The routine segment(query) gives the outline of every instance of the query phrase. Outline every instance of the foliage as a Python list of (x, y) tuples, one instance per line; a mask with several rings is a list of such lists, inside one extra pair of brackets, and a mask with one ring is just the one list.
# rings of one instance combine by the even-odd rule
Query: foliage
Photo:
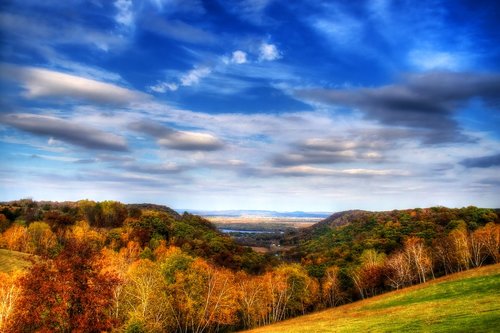
[(52, 332), (66, 332), (70, 331), (91, 332), (98, 332), (109, 329), (113, 326), (113, 322), (109, 315), (113, 287), (119, 283), (118, 278), (110, 273), (102, 273), (101, 270), (104, 264), (97, 255), (92, 247), (77, 241), (67, 242), (65, 249), (54, 259), (46, 259), (37, 261), (28, 273), (20, 279), (21, 292), (18, 303), (13, 315), (11, 330), (29, 331)]

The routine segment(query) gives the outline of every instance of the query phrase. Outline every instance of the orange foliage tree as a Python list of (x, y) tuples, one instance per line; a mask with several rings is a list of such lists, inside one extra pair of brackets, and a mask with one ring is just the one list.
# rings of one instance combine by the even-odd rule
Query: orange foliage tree
[(42, 259), (34, 263), (30, 271), (20, 279), (21, 292), (18, 303), (13, 315), (13, 324), (9, 331), (36, 332), (99, 332), (112, 329), (114, 323), (110, 315), (112, 304), (113, 288), (120, 282), (114, 274), (101, 272), (104, 264), (93, 247), (75, 240), (68, 240), (64, 250), (54, 259)]

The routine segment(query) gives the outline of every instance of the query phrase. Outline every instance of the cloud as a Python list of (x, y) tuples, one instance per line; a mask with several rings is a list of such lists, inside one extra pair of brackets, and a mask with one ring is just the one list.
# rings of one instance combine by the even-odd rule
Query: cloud
[(175, 174), (180, 173), (186, 170), (186, 167), (181, 167), (176, 164), (172, 163), (162, 164), (146, 164), (143, 163), (139, 164), (125, 164), (124, 169), (135, 173), (152, 174), (156, 174), (160, 175), (165, 174)]
[(231, 62), (234, 63), (239, 64), (243, 64), (247, 62), (247, 54), (244, 52), (240, 50), (236, 50), (238, 51), (234, 51), (232, 54)]
[(410, 52), (408, 57), (410, 63), (418, 69), (423, 71), (440, 70), (449, 70), (456, 71), (466, 66), (465, 61), (463, 56), (457, 53), (448, 52), (444, 51), (439, 51), (423, 50), (417, 49)]
[(209, 32), (179, 20), (166, 20), (160, 17), (145, 17), (141, 22), (141, 26), (145, 29), (151, 32), (165, 37), (174, 39), (183, 42), (194, 44), (215, 44), (218, 40), (216, 36)]
[(86, 78), (45, 69), (30, 67), (20, 67), (7, 65), (2, 67), (3, 74), (2, 75), (4, 79), (11, 79), (20, 81), (25, 90), (24, 95), (28, 99), (49, 98), (61, 98), (78, 100), (93, 103), (122, 105), (138, 101), (146, 101), (150, 96), (140, 92), (120, 87), (116, 85)]
[(130, 124), (129, 128), (134, 131), (147, 134), (157, 139), (157, 142), (160, 146), (176, 150), (191, 151), (213, 151), (222, 149), (225, 145), (218, 138), (211, 134), (186, 131), (179, 131), (148, 121), (139, 121)]
[(191, 70), (180, 78), (181, 85), (186, 86), (191, 86), (199, 83), (200, 80), (211, 73), (212, 69), (208, 67), (198, 67)]
[(385, 149), (387, 145), (379, 141), (374, 141), (370, 142), (368, 138), (353, 140), (345, 140), (341, 138), (335, 138), (311, 138), (292, 145), (292, 152), (276, 154), (272, 160), (273, 165), (278, 167), (299, 165), (308, 164), (331, 164), (361, 162), (369, 163), (376, 162), (382, 162), (383, 156), (379, 150)]
[(407, 176), (410, 174), (408, 171), (388, 169), (368, 169), (364, 168), (342, 169), (336, 169), (316, 167), (307, 165), (299, 165), (295, 166), (291, 166), (283, 168), (257, 168), (244, 171), (250, 175), (257, 175), (263, 177), (273, 177), (277, 176), (292, 177), (334, 176), (351, 177), (364, 177), (397, 176)]
[(179, 87), (178, 84), (169, 82), (158, 82), (156, 85), (150, 86), (147, 88), (151, 91), (159, 93), (164, 93), (168, 91), (177, 91)]
[(462, 161), (461, 164), (468, 168), (483, 168), (496, 167), (500, 166), (500, 154), (496, 154), (492, 155), (474, 158), (469, 158)]
[(260, 25), (267, 22), (269, 18), (265, 16), (265, 11), (268, 7), (274, 0), (243, 0), (235, 1), (231, 0), (229, 1), (220, 1), (224, 5), (225, 9), (241, 18), (246, 21), (250, 22), (254, 24)]
[(210, 134), (183, 131), (179, 131), (158, 140), (158, 145), (172, 149), (181, 150), (185, 150), (192, 151), (190, 150), (201, 151), (209, 151), (220, 150), (223, 146), (222, 142), (216, 137)]
[(77, 24), (75, 20), (69, 21), (65, 19), (63, 15), (59, 16), (51, 16), (51, 20), (45, 20), (43, 15), (32, 15), (28, 16), (5, 12), (0, 14), (0, 29), (4, 35), (19, 44), (42, 53), (46, 52), (47, 47), (53, 52), (49, 47), (61, 45), (90, 45), (104, 52), (120, 49), (126, 42), (122, 35), (110, 31), (104, 32), (91, 27)]
[(169, 81), (159, 81), (154, 85), (148, 87), (148, 90), (159, 93), (164, 93), (168, 91), (177, 91), (180, 85), (186, 87), (196, 85), (205, 77), (212, 73), (212, 68), (204, 66), (200, 67), (196, 67), (186, 73), (182, 74), (178, 80), (178, 83)]
[(262, 43), (259, 48), (259, 60), (263, 61), (273, 61), (281, 58), (281, 55), (277, 48), (275, 44)]
[(480, 98), (489, 103), (496, 103), (500, 94), (500, 74), (436, 72), (406, 75), (401, 83), (373, 88), (325, 89), (308, 89), (296, 91), (296, 96), (309, 100), (329, 104), (347, 106), (361, 110), (366, 118), (376, 120), (386, 125), (412, 129), (412, 133), (421, 138), (424, 143), (435, 144), (439, 143), (465, 141), (469, 139), (461, 133), (461, 129), (454, 117), (456, 112), (473, 98)]
[(132, 0), (115, 0), (114, 5), (117, 10), (117, 12), (115, 16), (115, 20), (120, 24), (128, 27), (133, 26), (135, 17), (134, 19), (133, 5)]
[(338, 46), (351, 49), (357, 48), (359, 49), (361, 44), (360, 42), (364, 34), (365, 29), (365, 25), (363, 21), (349, 13), (346, 7), (338, 4), (328, 4), (326, 5), (320, 5), (320, 15), (315, 15), (307, 18), (307, 20), (312, 27), (328, 41)]
[(79, 124), (76, 124), (69, 120), (54, 117), (31, 114), (7, 114), (0, 118), (3, 123), (33, 134), (43, 136), (54, 138), (74, 145), (90, 149), (117, 151), (128, 151), (126, 140), (123, 137)]

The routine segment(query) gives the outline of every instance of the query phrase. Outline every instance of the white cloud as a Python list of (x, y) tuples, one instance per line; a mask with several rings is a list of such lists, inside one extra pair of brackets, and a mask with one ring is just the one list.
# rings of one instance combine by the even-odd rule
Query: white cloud
[(134, 25), (134, 18), (133, 5), (132, 0), (116, 0), (114, 4), (115, 8), (117, 9), (117, 13), (116, 14), (115, 19), (118, 23), (127, 27), (130, 27)]
[(314, 167), (306, 165), (298, 165), (300, 166), (295, 166), (277, 169), (272, 173), (279, 175), (302, 176), (354, 176), (352, 177), (361, 176), (405, 176), (410, 175), (408, 171), (399, 170), (381, 169), (367, 169), (363, 168), (351, 169), (332, 169), (328, 168)]
[(208, 67), (198, 67), (200, 68), (195, 68), (182, 76), (180, 79), (181, 84), (184, 86), (191, 86), (195, 84), (198, 84), (201, 79), (208, 75), (212, 72), (212, 69)]
[(174, 83), (164, 82), (158, 82), (157, 84), (149, 87), (147, 88), (151, 91), (153, 91), (159, 93), (164, 93), (168, 91), (174, 91), (178, 90), (178, 84)]
[(423, 50), (417, 49), (410, 52), (408, 56), (408, 59), (411, 65), (415, 67), (419, 70), (427, 71), (434, 70), (457, 70), (461, 69), (466, 65), (464, 59), (460, 54), (451, 52), (441, 51)]
[(148, 99), (148, 95), (140, 92), (120, 87), (116, 85), (77, 76), (40, 68), (28, 67), (7, 66), (2, 66), (3, 78), (10, 79), (19, 80), (25, 89), (24, 96), (30, 99), (45, 97), (62, 98), (66, 98), (95, 103), (114, 104), (126, 104), (137, 101), (143, 101)]
[(236, 50), (238, 51), (234, 51), (232, 54), (231, 62), (238, 64), (243, 64), (247, 62), (247, 54), (244, 52), (240, 50)]
[(179, 131), (158, 140), (158, 145), (173, 149), (184, 150), (197, 150), (204, 151), (217, 150), (223, 147), (222, 142), (216, 137), (210, 134), (204, 133), (200, 133), (184, 131)]
[(259, 60), (273, 61), (281, 58), (281, 55), (277, 48), (275, 44), (262, 43), (259, 48)]

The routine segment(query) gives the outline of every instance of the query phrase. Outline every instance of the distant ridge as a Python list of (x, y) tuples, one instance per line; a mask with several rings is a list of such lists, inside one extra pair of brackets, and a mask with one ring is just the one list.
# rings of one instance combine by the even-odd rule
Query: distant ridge
[(265, 210), (200, 210), (196, 210), (184, 209), (186, 210), (177, 209), (178, 212), (185, 211), (194, 214), (207, 217), (212, 216), (236, 217), (249, 216), (277, 217), (290, 217), (313, 218), (326, 218), (331, 215), (331, 212), (305, 212), (301, 211), (287, 212), (281, 212)]

